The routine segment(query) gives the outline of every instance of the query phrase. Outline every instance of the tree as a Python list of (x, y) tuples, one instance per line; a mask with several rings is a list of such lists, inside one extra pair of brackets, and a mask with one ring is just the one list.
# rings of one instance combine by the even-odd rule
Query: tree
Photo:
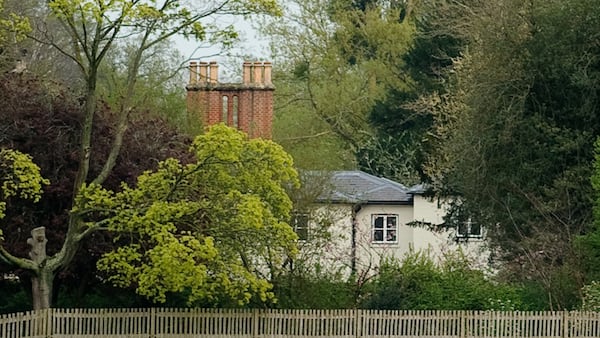
[(335, 133), (331, 129), (328, 124), (318, 116), (308, 101), (303, 98), (303, 93), (304, 84), (288, 69), (277, 69), (274, 74), (274, 82), (278, 84), (274, 97), (274, 106), (275, 114), (273, 124), (273, 139), (280, 144), (292, 155), (297, 168), (308, 170), (336, 170), (355, 167), (355, 157), (353, 152), (346, 146), (344, 141)]
[[(22, 40), (31, 29), (30, 24), (27, 18), (17, 14), (13, 11), (7, 10), (4, 0), (0, 0), (0, 69), (5, 70), (3, 69), (10, 70), (5, 67), (15, 67), (14, 60), (11, 60), (11, 53), (8, 53), (9, 47)], [(23, 70), (15, 68), (15, 70), (21, 71)]]
[(380, 272), (367, 286), (367, 291), (363, 298), (362, 307), (373, 309), (422, 310), (506, 310), (527, 309), (527, 304), (522, 304), (519, 298), (519, 290), (511, 285), (498, 283), (486, 277), (484, 271), (472, 267), (472, 263), (459, 252), (450, 254), (444, 258), (442, 262), (435, 262), (433, 258), (422, 252), (409, 253), (399, 262), (387, 260), (380, 268)]
[[(18, 151), (7, 149), (0, 149), (0, 220), (6, 216), (5, 212), (12, 199), (16, 198), (27, 199), (36, 202), (40, 199), (42, 192), (43, 186), (49, 184), (48, 180), (44, 179), (40, 173), (40, 168), (33, 162), (31, 157)], [(15, 261), (18, 262), (18, 267), (31, 270), (35, 273), (40, 273), (39, 268), (36, 264), (41, 264), (45, 258), (45, 238), (38, 239), (32, 231), (32, 237), (27, 242), (33, 247), (30, 256), (31, 260), (21, 260), (14, 257), (3, 248), (5, 247), (0, 246), (0, 261), (10, 263)], [(0, 243), (4, 241), (4, 235), (2, 229), (0, 229)], [(48, 289), (43, 291), (50, 292)]]
[(376, 6), (363, 10), (349, 8), (337, 2), (315, 0), (287, 2), (289, 7), (286, 15), (277, 21), (264, 25), (266, 33), (273, 39), (274, 58), (287, 74), (284, 82), (291, 88), (286, 97), (278, 96), (286, 102), (279, 103), (284, 107), (283, 113), (289, 116), (301, 116), (298, 120), (303, 121), (309, 117), (315, 117), (321, 121), (300, 129), (306, 133), (296, 136), (296, 142), (314, 143), (316, 138), (329, 143), (341, 141), (354, 156), (374, 137), (374, 131), (369, 122), (369, 114), (377, 102), (385, 98), (389, 88), (407, 88), (411, 80), (395, 66), (402, 61), (402, 56), (409, 50), (414, 34), (414, 24), (409, 20), (399, 20), (401, 9)]
[(195, 139), (191, 148), (197, 160), (186, 165), (174, 159), (168, 159), (160, 163), (157, 171), (145, 173), (139, 177), (135, 186), (124, 186), (121, 192), (114, 193), (94, 183), (83, 186), (72, 211), (84, 220), (88, 231), (106, 228), (119, 234), (121, 246), (104, 256), (98, 263), (100, 270), (108, 274), (107, 279), (119, 286), (135, 285), (137, 292), (154, 300), (165, 302), (167, 292), (189, 291), (189, 302), (208, 301), (216, 302), (231, 299), (238, 305), (246, 304), (254, 297), (263, 302), (271, 298), (269, 279), (278, 273), (286, 259), (294, 255), (296, 235), (288, 224), (292, 204), (285, 190), (288, 185), (298, 185), (298, 179), (291, 158), (274, 142), (258, 139), (248, 140), (246, 135), (222, 125), (217, 125)]
[[(41, 197), (43, 186), (49, 184), (48, 180), (42, 178), (39, 167), (33, 162), (31, 157), (18, 151), (6, 149), (0, 149), (0, 177), (1, 189), (0, 202), (0, 219), (4, 218), (8, 200), (17, 197), (24, 199), (29, 199), (37, 202)], [(0, 241), (4, 238), (0, 228)]]
[(595, 145), (593, 168), (593, 173), (591, 177), (591, 183), (594, 193), (593, 216), (594, 221), (588, 232), (578, 237), (575, 242), (579, 252), (586, 279), (586, 283), (582, 289), (582, 309), (597, 311), (600, 305), (599, 298), (600, 285), (597, 280), (600, 280), (600, 258), (598, 254), (600, 246), (600, 138), (597, 138)]
[[(41, 169), (43, 176), (50, 180), (50, 184), (44, 187), (44, 194), (37, 204), (21, 200), (14, 200), (0, 226), (7, 235), (2, 244), (6, 250), (19, 257), (28, 257), (29, 250), (24, 238), (34, 227), (45, 227), (48, 236), (47, 253), (52, 255), (60, 250), (61, 241), (67, 230), (66, 220), (72, 203), (71, 196), (72, 183), (77, 171), (77, 141), (81, 128), (78, 119), (81, 109), (78, 99), (73, 93), (51, 81), (41, 80), (30, 73), (17, 74), (10, 73), (3, 76), (0, 87), (0, 101), (4, 103), (0, 114), (0, 147), (15, 149), (32, 156)], [(165, 121), (157, 118), (151, 112), (133, 117), (124, 138), (124, 144), (116, 166), (103, 186), (110, 189), (118, 189), (123, 181), (132, 185), (143, 171), (156, 169), (158, 161), (171, 157), (179, 159), (184, 162), (190, 161), (192, 157), (188, 150), (191, 138), (178, 132)], [(90, 305), (90, 292), (108, 289), (97, 276), (96, 262), (102, 254), (113, 247), (112, 234), (105, 232), (95, 232), (82, 242), (78, 253), (69, 267), (60, 271), (55, 279), (53, 298), (55, 306), (73, 306), (78, 307)], [(114, 127), (114, 116), (108, 105), (103, 104), (94, 124), (94, 150), (90, 171), (93, 176), (101, 170), (101, 160), (108, 154), (111, 142), (110, 137)], [(0, 274), (8, 273), (19, 277), (15, 287), (22, 287), (26, 296), (31, 293), (30, 272), (0, 264)], [(122, 290), (121, 293), (133, 293), (133, 290)], [(109, 301), (118, 297), (103, 297)]]
[(470, 216), (488, 226), (491, 241), (506, 264), (506, 271), (510, 278), (528, 278), (540, 281), (553, 308), (569, 308), (575, 306), (578, 290), (584, 280), (572, 244), (578, 233), (586, 232), (591, 220), (591, 189), (588, 182), (591, 172), (593, 142), (600, 131), (598, 104), (598, 45), (590, 42), (591, 37), (598, 34), (598, 9), (586, 1), (553, 1), (526, 3), (510, 0), (494, 2), (464, 1), (446, 3), (456, 17), (439, 17), (448, 35), (463, 40), (467, 46), (461, 56), (455, 59), (448, 87), (448, 95), (424, 97), (423, 101), (430, 102), (436, 120), (437, 156), (430, 158), (427, 169), (433, 183), (447, 193), (458, 197), (452, 216), (459, 222)]
[(414, 39), (409, 49), (394, 66), (398, 69), (393, 72), (406, 74), (411, 80), (408, 86), (400, 88), (390, 87), (384, 99), (378, 101), (369, 113), (369, 122), (375, 131), (373, 138), (358, 152), (358, 167), (372, 174), (398, 180), (406, 184), (414, 184), (422, 182), (425, 178), (423, 167), (428, 154), (432, 151), (430, 137), (433, 127), (433, 115), (427, 110), (421, 109), (417, 98), (433, 94), (444, 95), (449, 75), (448, 69), (452, 66), (452, 60), (458, 57), (463, 47), (462, 41), (456, 37), (443, 34), (438, 26), (437, 18), (447, 11), (442, 2), (418, 1), (400, 1), (392, 4), (401, 9), (401, 17), (414, 22), (415, 28)]
[[(202, 19), (219, 14), (247, 14), (260, 12), (277, 13), (275, 1), (244, 1), (226, 0), (193, 8), (186, 8), (176, 0), (154, 1), (122, 0), (114, 1), (56, 0), (47, 2), (52, 14), (60, 23), (69, 38), (69, 43), (64, 45), (53, 38), (53, 32), (46, 32), (47, 39), (38, 41), (51, 45), (73, 61), (80, 70), (83, 82), (83, 114), (81, 118), (82, 130), (79, 138), (78, 167), (72, 190), (73, 197), (78, 196), (80, 189), (89, 181), (99, 185), (105, 181), (114, 167), (122, 145), (130, 114), (133, 109), (132, 100), (143, 55), (153, 46), (179, 33), (202, 39), (208, 38), (208, 34), (212, 33), (212, 27), (201, 23)], [(127, 83), (119, 108), (116, 127), (110, 152), (103, 162), (102, 169), (95, 178), (89, 177), (92, 154), (92, 131), (98, 103), (98, 72), (103, 63), (108, 52), (116, 46), (115, 42), (126, 36), (137, 37), (138, 44), (127, 67), (128, 72)], [(25, 266), (34, 273), (40, 287), (33, 290), (34, 308), (44, 308), (50, 306), (52, 283), (56, 272), (68, 266), (75, 255), (82, 239), (92, 232), (77, 213), (70, 213), (67, 230), (62, 247), (57, 253), (47, 258), (34, 269), (35, 264), (30, 260), (9, 255), (4, 256), (5, 260), (16, 266)], [(215, 31), (217, 37), (229, 38), (234, 36), (230, 30)]]

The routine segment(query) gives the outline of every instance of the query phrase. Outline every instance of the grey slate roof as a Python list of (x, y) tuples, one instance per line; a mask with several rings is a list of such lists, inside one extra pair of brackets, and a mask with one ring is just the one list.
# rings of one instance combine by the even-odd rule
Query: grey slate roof
[(325, 191), (319, 196), (319, 201), (324, 201), (342, 203), (360, 203), (383, 204), (411, 204), (413, 200), (412, 194), (407, 187), (397, 182), (384, 178), (374, 176), (361, 171), (333, 171), (329, 180), (329, 186), (324, 188)]

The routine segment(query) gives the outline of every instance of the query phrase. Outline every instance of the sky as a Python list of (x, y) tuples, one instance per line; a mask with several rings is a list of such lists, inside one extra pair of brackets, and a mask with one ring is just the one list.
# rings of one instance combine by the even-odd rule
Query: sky
[(268, 61), (269, 55), (267, 38), (262, 37), (249, 21), (238, 18), (229, 18), (225, 17), (221, 19), (224, 25), (233, 24), (239, 34), (240, 41), (231, 52), (232, 56), (223, 55), (221, 49), (214, 47), (207, 47), (199, 48), (200, 44), (180, 37), (175, 38), (175, 44), (185, 58), (194, 60), (205, 61), (217, 61), (219, 65), (219, 74), (220, 80), (234, 80), (241, 76), (241, 65), (244, 60), (244, 56), (250, 56), (261, 60)]

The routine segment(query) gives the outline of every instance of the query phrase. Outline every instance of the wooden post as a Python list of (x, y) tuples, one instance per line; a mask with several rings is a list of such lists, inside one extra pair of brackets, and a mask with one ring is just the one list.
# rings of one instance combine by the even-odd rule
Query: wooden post
[[(567, 338), (569, 334), (568, 329), (569, 320), (568, 319), (568, 314), (569, 314), (567, 310), (564, 310), (562, 313), (562, 336), (563, 338)], [(580, 314), (581, 316), (581, 313)]]
[(260, 316), (259, 309), (255, 308), (252, 312), (253, 316), (252, 336), (254, 338), (258, 338), (259, 336), (259, 326)]
[(148, 333), (150, 338), (152, 338), (156, 337), (156, 310), (153, 306), (153, 308), (151, 308), (148, 317), (148, 322), (149, 320), (148, 326), (149, 324), (149, 329)]
[(355, 337), (357, 338), (361, 337), (361, 329), (362, 325), (361, 324), (362, 320), (361, 319), (362, 315), (361, 310), (357, 309), (354, 309), (354, 319), (355, 325), (354, 323)]
[(466, 319), (467, 315), (466, 311), (457, 311), (460, 317), (460, 337), (466, 338), (467, 333), (466, 326)]

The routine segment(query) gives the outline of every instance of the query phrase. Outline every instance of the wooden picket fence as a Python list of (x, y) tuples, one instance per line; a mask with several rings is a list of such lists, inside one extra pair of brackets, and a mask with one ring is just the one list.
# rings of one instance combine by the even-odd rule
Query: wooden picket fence
[(250, 338), (267, 337), (420, 337), (484, 337), (488, 338), (505, 337), (600, 337), (600, 314), (593, 312), (530, 312), (416, 311), (334, 310), (270, 310), (220, 309), (52, 309), (5, 315), (0, 316), (0, 338), (43, 337), (97, 337), (101, 338), (118, 337), (163, 337), (167, 338), (190, 337), (246, 337)]

